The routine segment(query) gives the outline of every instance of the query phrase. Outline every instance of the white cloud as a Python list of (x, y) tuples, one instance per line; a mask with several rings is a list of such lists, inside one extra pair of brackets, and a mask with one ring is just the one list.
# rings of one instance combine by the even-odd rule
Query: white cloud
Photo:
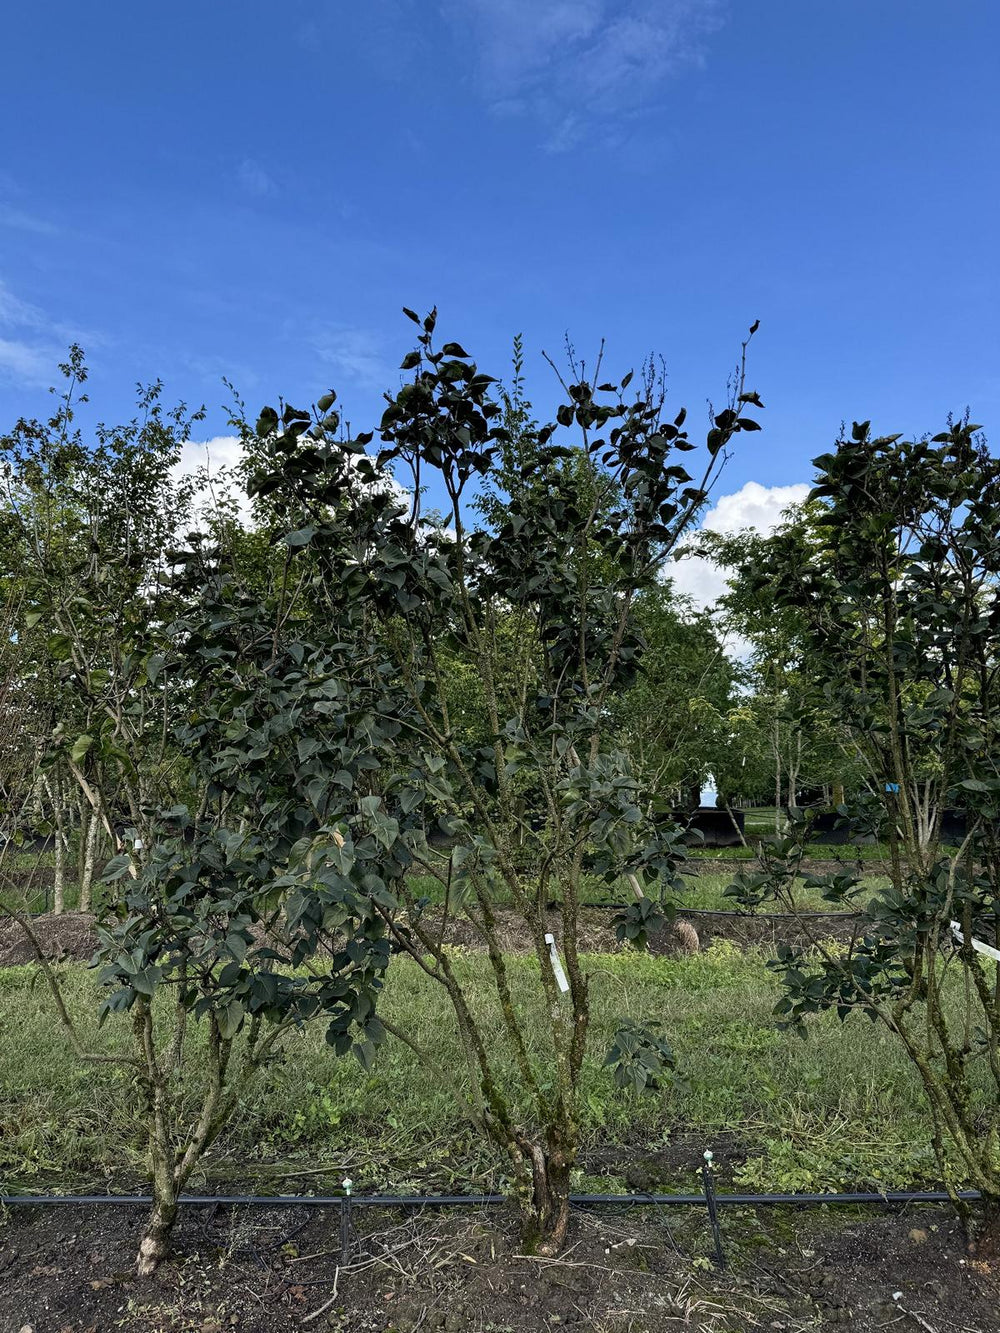
[(195, 501), (197, 509), (212, 508), (213, 494), (228, 493), (235, 498), (241, 522), (248, 525), (251, 517), (251, 504), (241, 481), (234, 470), (242, 458), (242, 444), (238, 436), (217, 436), (205, 441), (186, 441), (182, 446), (179, 460), (172, 471), (177, 482), (203, 470), (203, 484)]
[(481, 85), (498, 113), (530, 115), (546, 127), (548, 149), (555, 151), (567, 150), (609, 119), (641, 113), (656, 97), (663, 84), (683, 68), (703, 64), (705, 39), (723, 24), (723, 0), (461, 0), (444, 0), (444, 10), (463, 31), (470, 30), (482, 69)]
[(705, 530), (722, 534), (733, 534), (749, 528), (766, 535), (777, 527), (785, 510), (804, 501), (810, 490), (808, 483), (796, 483), (784, 486), (766, 487), (757, 482), (749, 481), (738, 491), (720, 497), (704, 518), (702, 526)]
[[(783, 486), (767, 487), (750, 480), (738, 491), (720, 497), (706, 514), (701, 525), (703, 530), (723, 534), (731, 534), (750, 529), (765, 536), (777, 527), (785, 510), (804, 501), (811, 488), (805, 482)], [(668, 565), (666, 572), (678, 592), (687, 596), (699, 607), (710, 607), (727, 589), (725, 572), (713, 562), (703, 557), (693, 556)]]
[(186, 441), (182, 446), (180, 459), (175, 469), (178, 475), (190, 474), (201, 468), (207, 468), (211, 475), (218, 476), (220, 472), (233, 469), (242, 459), (242, 446), (239, 436), (217, 436), (205, 441)]

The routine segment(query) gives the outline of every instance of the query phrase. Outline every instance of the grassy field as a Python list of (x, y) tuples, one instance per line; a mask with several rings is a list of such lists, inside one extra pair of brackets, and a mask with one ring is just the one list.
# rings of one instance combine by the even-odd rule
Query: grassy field
[[(690, 867), (687, 877), (688, 891), (681, 904), (693, 908), (728, 908), (733, 904), (724, 899), (723, 893), (742, 861), (751, 861), (757, 856), (754, 846), (736, 846), (723, 849), (693, 846), (687, 850)], [(52, 910), (53, 852), (31, 852), (8, 849), (0, 859), (0, 869), (4, 872), (0, 895), (20, 909), (36, 913)], [(888, 849), (884, 844), (859, 847), (817, 845), (809, 852), (813, 858), (823, 860), (841, 860), (848, 865), (856, 865), (860, 861), (871, 868), (871, 886), (877, 887), (887, 882), (882, 874), (888, 857)], [(584, 899), (596, 903), (631, 899), (630, 890), (624, 882), (609, 886), (595, 878), (585, 884)], [(747, 832), (754, 835), (774, 833), (774, 810), (764, 808), (747, 811)], [(66, 910), (76, 910), (79, 899), (78, 887), (74, 880), (75, 859), (67, 862), (64, 896)], [(442, 898), (441, 885), (430, 876), (415, 876), (413, 882), (419, 891), (435, 902)], [(825, 906), (817, 895), (803, 890), (800, 906), (808, 908)], [(93, 888), (93, 905), (99, 909), (108, 891), (96, 878)], [(719, 864), (709, 868), (705, 862)]]
[[(709, 858), (698, 858), (698, 863), (691, 866), (688, 875), (683, 875), (686, 885), (685, 893), (676, 899), (678, 909), (732, 910), (736, 904), (725, 896), (725, 890), (732, 882), (738, 867), (734, 865), (720, 866), (705, 863)], [(12, 892), (8, 889), (0, 896), (18, 909), (36, 913), (52, 910), (51, 886), (46, 890), (39, 886)], [(633, 893), (624, 881), (609, 886), (595, 877), (584, 883), (583, 901), (595, 904), (630, 901)], [(442, 901), (444, 894), (440, 882), (431, 876), (413, 876), (411, 883), (415, 891), (435, 903)], [(804, 910), (837, 910), (822, 899), (818, 892), (800, 885), (795, 904)], [(888, 879), (873, 866), (872, 873), (865, 876), (866, 887), (870, 892), (887, 884)], [(77, 885), (70, 883), (66, 885), (65, 906), (67, 911), (76, 910), (78, 903)], [(94, 887), (93, 900), (95, 907), (99, 909), (108, 890), (97, 882)], [(764, 906), (761, 911), (776, 910), (774, 904)], [(501, 893), (497, 902), (504, 901)]]
[[(675, 897), (671, 896), (681, 914), (686, 910), (734, 910), (738, 904), (726, 896), (726, 890), (732, 883), (738, 867), (692, 866), (687, 876), (682, 873), (685, 883), (685, 892)], [(595, 877), (585, 881), (582, 896), (583, 902), (597, 905), (628, 902), (633, 898), (632, 890), (624, 880), (608, 885)], [(796, 907), (803, 910), (839, 910), (825, 901), (818, 890), (809, 888), (799, 881), (795, 902)], [(433, 877), (424, 875), (412, 877), (411, 885), (416, 893), (435, 903), (443, 901), (444, 893), (441, 883)], [(889, 881), (886, 876), (873, 873), (864, 875), (864, 891), (852, 906), (863, 904), (877, 889), (887, 886)], [(763, 906), (762, 911), (783, 910), (772, 902)], [(498, 894), (497, 902), (503, 902), (503, 894)]]
[[(732, 1182), (753, 1189), (815, 1189), (854, 1185), (892, 1188), (934, 1179), (921, 1096), (910, 1067), (880, 1029), (857, 1019), (845, 1029), (833, 1017), (817, 1021), (807, 1042), (776, 1030), (770, 1017), (778, 986), (760, 954), (720, 944), (699, 955), (678, 960), (632, 955), (592, 955), (594, 1024), (583, 1101), (586, 1149), (581, 1187), (681, 1188), (692, 1185), (691, 1163), (678, 1167), (670, 1152), (681, 1142), (695, 1147), (735, 1145)], [(206, 1177), (213, 1182), (285, 1180), (287, 1188), (323, 1187), (316, 1170), (347, 1171), (363, 1190), (498, 1184), (498, 1165), (458, 1116), (451, 1101), (406, 1048), (390, 1039), (367, 1076), (352, 1059), (337, 1060), (315, 1029), (294, 1041), (243, 1101), (239, 1118), (210, 1156)], [(79, 1065), (54, 1020), (52, 1003), (33, 966), (0, 971), (0, 1184), (21, 1188), (121, 1184), (141, 1171), (142, 1149), (133, 1113), (135, 1097), (127, 1075), (113, 1068)], [(637, 1095), (618, 1091), (600, 1064), (620, 1015), (659, 1019), (676, 1052), (684, 1082), (668, 1091)], [(434, 984), (405, 959), (391, 968), (384, 1011), (423, 1035), (435, 1034), (437, 1059), (456, 1070), (462, 1063), (449, 1012)], [(106, 1050), (126, 1040), (125, 1024), (112, 1022), (97, 1033), (94, 973), (74, 964), (62, 970), (67, 993), (93, 1048)], [(489, 1023), (485, 959), (465, 953), (458, 956)], [(663, 1162), (662, 1172), (638, 1179), (627, 1163), (649, 1157)], [(531, 993), (535, 962), (518, 956), (510, 967), (525, 974), (519, 993)]]

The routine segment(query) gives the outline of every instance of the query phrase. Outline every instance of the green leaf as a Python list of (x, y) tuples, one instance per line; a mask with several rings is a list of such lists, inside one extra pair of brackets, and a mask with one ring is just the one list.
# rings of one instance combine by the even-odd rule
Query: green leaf
[(225, 943), (225, 949), (234, 960), (242, 964), (246, 957), (247, 949), (247, 942), (243, 936), (232, 931), (226, 938)]
[(232, 1001), (217, 1012), (217, 1020), (220, 1036), (225, 1040), (230, 1040), (238, 1033), (244, 1017), (244, 1009), (238, 1001)]
[(161, 978), (161, 972), (159, 967), (149, 964), (130, 977), (132, 987), (137, 993), (148, 997), (152, 997)]
[(65, 661), (70, 659), (72, 648), (72, 641), (66, 633), (54, 633), (46, 640), (46, 647), (49, 654), (55, 661)]
[(256, 427), (256, 432), (258, 436), (264, 437), (278, 427), (279, 420), (278, 415), (274, 408), (266, 405), (261, 412)]
[(315, 525), (308, 525), (305, 527), (285, 534), (283, 540), (287, 546), (294, 548), (305, 546), (313, 539), (317, 530)]
[(81, 734), (75, 741), (70, 751), (70, 755), (72, 760), (75, 764), (79, 765), (94, 743), (94, 738), (88, 734)]

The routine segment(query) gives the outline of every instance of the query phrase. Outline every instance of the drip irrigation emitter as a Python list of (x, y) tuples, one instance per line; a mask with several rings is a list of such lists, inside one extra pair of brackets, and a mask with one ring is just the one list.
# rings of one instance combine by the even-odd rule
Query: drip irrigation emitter
[(712, 1168), (713, 1154), (712, 1149), (706, 1149), (704, 1153), (704, 1162), (702, 1168), (702, 1173), (705, 1197), (713, 1239), (716, 1265), (721, 1271), (726, 1269), (726, 1260), (722, 1245), (721, 1233), (719, 1224)]
[(349, 1262), (350, 1254), (351, 1208), (353, 1181), (348, 1177), (342, 1181), (344, 1192), (340, 1202), (340, 1218), (341, 1262), (342, 1266)]
[[(673, 1207), (706, 1208), (713, 1237), (715, 1262), (721, 1270), (726, 1267), (717, 1209), (724, 1206), (749, 1207), (787, 1206), (800, 1207), (868, 1205), (886, 1207), (916, 1203), (947, 1204), (956, 1200), (945, 1191), (859, 1191), (828, 1193), (716, 1193), (712, 1168), (713, 1154), (707, 1150), (701, 1170), (704, 1192), (688, 1194), (631, 1193), (627, 1194), (571, 1193), (570, 1204), (577, 1208), (610, 1207)], [(510, 1203), (509, 1196), (504, 1193), (400, 1195), (384, 1194), (354, 1195), (352, 1180), (344, 1179), (342, 1193), (331, 1195), (181, 1195), (177, 1203), (186, 1207), (326, 1208), (339, 1210), (341, 1266), (349, 1263), (352, 1208), (361, 1207), (392, 1209), (455, 1208), (490, 1208)], [(152, 1195), (109, 1195), (0, 1194), (0, 1207), (96, 1206), (125, 1207), (150, 1206)], [(982, 1198), (978, 1190), (960, 1191), (956, 1197), (963, 1202), (976, 1202)]]

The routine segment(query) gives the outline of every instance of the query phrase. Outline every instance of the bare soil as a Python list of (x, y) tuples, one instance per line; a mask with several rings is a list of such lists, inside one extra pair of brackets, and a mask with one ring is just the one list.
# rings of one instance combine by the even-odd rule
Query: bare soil
[(566, 1327), (603, 1333), (652, 1333), (667, 1330), (718, 1333), (780, 1328), (794, 1333), (833, 1329), (991, 1333), (997, 1328), (998, 1270), (967, 1258), (959, 1228), (949, 1215), (932, 1209), (892, 1215), (783, 1210), (723, 1212), (722, 1227), (730, 1268), (719, 1273), (708, 1259), (711, 1244), (699, 1210), (634, 1210), (576, 1215), (566, 1249), (557, 1262), (528, 1257), (521, 1252), (512, 1218), (497, 1209), (406, 1214), (356, 1208), (349, 1262), (341, 1264), (337, 1211), (187, 1208), (178, 1227), (175, 1258), (141, 1284), (131, 1274), (142, 1208), (64, 1208), (10, 1210), (0, 1229), (0, 1333), (210, 1333), (332, 1329), (363, 1333), (407, 1333), (440, 1329), (462, 1333), (522, 1333)]
[[(52, 961), (87, 961), (93, 956), (97, 947), (96, 922), (94, 915), (89, 913), (69, 912), (58, 915), (52, 914), (35, 917), (31, 924), (46, 956)], [(0, 967), (15, 966), (34, 961), (36, 956), (34, 947), (17, 920), (0, 917)]]
[[(813, 937), (848, 939), (858, 924), (852, 919), (807, 917), (802, 921), (761, 916), (698, 912), (678, 919), (678, 928), (668, 927), (651, 938), (649, 949), (654, 954), (670, 956), (697, 951), (693, 939), (680, 924), (686, 920), (695, 930), (701, 949), (716, 939), (727, 939), (742, 946), (770, 947), (780, 942), (806, 943)], [(55, 961), (90, 961), (98, 947), (93, 914), (70, 912), (59, 915), (49, 914), (33, 918), (32, 927), (47, 957)], [(600, 906), (581, 909), (580, 948), (586, 952), (610, 952), (628, 949), (614, 938), (613, 912)], [(0, 917), (0, 968), (21, 965), (35, 960), (34, 948), (17, 921)], [(531, 951), (534, 945), (525, 923), (513, 914), (497, 909), (501, 949), (514, 953)], [(444, 939), (452, 945), (474, 949), (485, 947), (469, 919), (455, 916), (446, 922)], [(554, 909), (548, 914), (552, 929), (558, 938), (560, 927), (559, 911)], [(422, 919), (431, 929), (441, 918), (429, 910)]]

